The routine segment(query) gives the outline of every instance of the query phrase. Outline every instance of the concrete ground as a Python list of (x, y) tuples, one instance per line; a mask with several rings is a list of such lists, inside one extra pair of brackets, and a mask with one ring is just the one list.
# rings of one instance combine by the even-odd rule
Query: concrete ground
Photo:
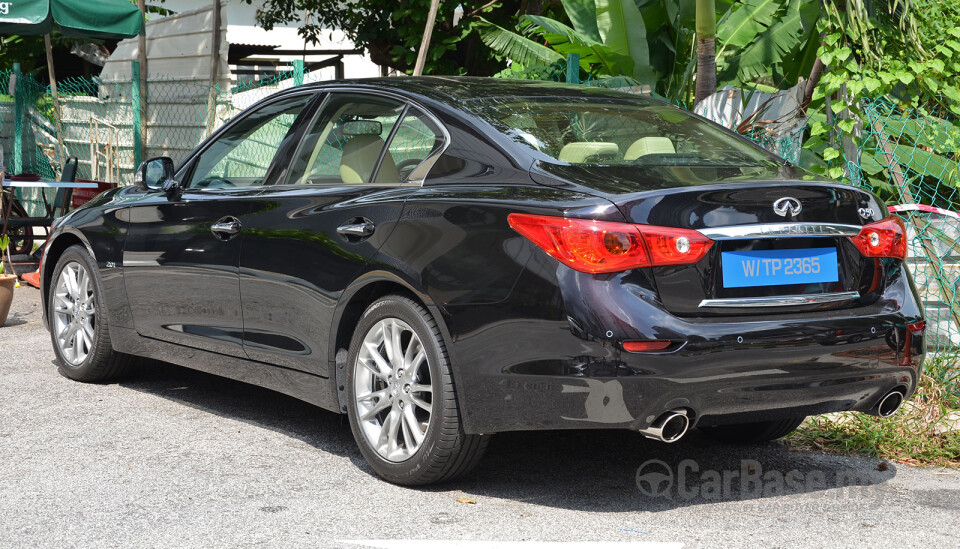
[[(466, 479), (428, 489), (401, 488), (378, 480), (363, 461), (342, 418), (277, 393), (163, 363), (144, 363), (120, 383), (97, 385), (75, 383), (58, 374), (48, 335), (40, 321), (39, 291), (25, 286), (17, 291), (11, 314), (0, 336), (0, 546), (193, 547), (275, 546), (280, 547), (426, 547), (397, 540), (456, 540), (535, 542), (627, 542), (623, 546), (640, 546), (644, 542), (679, 542), (688, 547), (960, 547), (960, 472), (881, 463), (873, 459), (792, 451), (782, 444), (737, 447), (713, 444), (695, 433), (674, 445), (656, 443), (627, 432), (550, 432), (497, 434), (479, 470)], [(372, 544), (355, 544), (349, 540), (381, 540)], [(455, 547), (445, 542), (430, 547)]]

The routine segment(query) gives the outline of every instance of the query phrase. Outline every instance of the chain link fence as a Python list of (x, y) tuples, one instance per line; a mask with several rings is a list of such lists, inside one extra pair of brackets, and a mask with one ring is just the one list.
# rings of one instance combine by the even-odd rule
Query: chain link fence
[[(0, 93), (0, 115), (0, 144), (3, 148), (7, 174), (34, 174), (44, 179), (58, 179), (65, 158), (75, 156), (79, 159), (78, 178), (124, 184), (131, 184), (137, 160), (166, 155), (178, 163), (206, 137), (245, 108), (280, 90), (320, 80), (320, 74), (302, 70), (302, 64), (296, 64), (287, 72), (265, 79), (244, 80), (223, 88), (208, 83), (157, 76), (148, 77), (142, 110), (137, 117), (134, 98), (136, 87), (132, 81), (105, 82), (98, 78), (68, 78), (57, 81), (56, 91), (29, 74), (22, 74), (15, 70), (0, 71)], [(53, 190), (17, 188), (16, 193), (30, 215), (45, 215), (45, 205), (52, 202)]]
[(845, 143), (844, 152), (850, 179), (856, 185), (873, 190), (890, 204), (917, 204), (898, 213), (906, 222), (910, 236), (909, 265), (924, 303), (927, 320), (927, 341), (938, 362), (937, 372), (956, 390), (960, 389), (960, 256), (960, 217), (955, 212), (960, 211), (960, 157), (960, 123), (940, 108), (907, 107), (882, 98), (862, 102), (863, 119), (854, 135), (836, 137)]

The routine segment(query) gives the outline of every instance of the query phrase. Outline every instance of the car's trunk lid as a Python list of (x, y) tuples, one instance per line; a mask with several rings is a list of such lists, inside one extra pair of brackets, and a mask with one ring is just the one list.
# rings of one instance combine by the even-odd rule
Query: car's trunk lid
[(733, 168), (647, 167), (626, 169), (553, 166), (544, 172), (583, 185), (613, 202), (628, 222), (699, 230), (716, 242), (705, 258), (693, 265), (652, 268), (663, 306), (679, 316), (735, 316), (852, 307), (875, 301), (885, 285), (883, 271), (889, 261), (864, 258), (848, 237), (858, 233), (860, 226), (884, 217), (882, 206), (873, 194), (845, 185), (818, 180), (803, 180), (804, 172), (788, 167)]

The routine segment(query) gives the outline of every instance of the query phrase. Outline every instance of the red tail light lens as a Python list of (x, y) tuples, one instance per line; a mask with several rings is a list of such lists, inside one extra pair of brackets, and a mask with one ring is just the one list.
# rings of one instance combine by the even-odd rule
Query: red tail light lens
[(623, 349), (629, 352), (652, 352), (663, 351), (672, 346), (674, 342), (666, 340), (656, 340), (642, 341), (637, 340), (633, 341), (624, 341), (622, 344)]
[(695, 263), (705, 256), (714, 242), (695, 230), (642, 225), (636, 225), (642, 234), (651, 258), (652, 266), (682, 265)]
[(701, 260), (714, 242), (694, 230), (560, 217), (513, 213), (508, 216), (510, 226), (550, 255), (575, 270), (590, 273), (607, 273), (652, 266), (693, 264)]
[(907, 253), (906, 231), (902, 220), (898, 217), (895, 216), (863, 226), (858, 236), (849, 238), (865, 257), (887, 257), (905, 260)]

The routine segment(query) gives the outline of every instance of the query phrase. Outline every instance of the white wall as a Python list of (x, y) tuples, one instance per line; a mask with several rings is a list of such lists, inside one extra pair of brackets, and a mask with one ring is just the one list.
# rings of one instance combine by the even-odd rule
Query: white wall
[[(221, 0), (222, 12), (228, 23), (226, 31), (226, 41), (231, 44), (274, 45), (280, 49), (293, 50), (299, 49), (348, 50), (355, 49), (355, 45), (339, 29), (327, 29), (322, 32), (316, 45), (307, 43), (298, 34), (299, 22), (295, 22), (285, 27), (276, 27), (269, 32), (256, 25), (256, 10), (263, 5), (263, 0), (255, 0), (251, 5), (242, 0)], [(344, 78), (356, 78), (377, 77), (381, 74), (379, 67), (371, 61), (367, 55), (346, 55), (344, 59)], [(167, 0), (162, 4), (164, 8), (179, 12), (197, 9), (213, 2), (205, 0)], [(266, 59), (285, 61), (292, 61), (303, 56), (268, 54), (260, 57)], [(306, 63), (325, 60), (331, 55), (306, 55)], [(327, 80), (334, 78), (334, 70), (330, 69), (322, 69), (322, 79)]]

